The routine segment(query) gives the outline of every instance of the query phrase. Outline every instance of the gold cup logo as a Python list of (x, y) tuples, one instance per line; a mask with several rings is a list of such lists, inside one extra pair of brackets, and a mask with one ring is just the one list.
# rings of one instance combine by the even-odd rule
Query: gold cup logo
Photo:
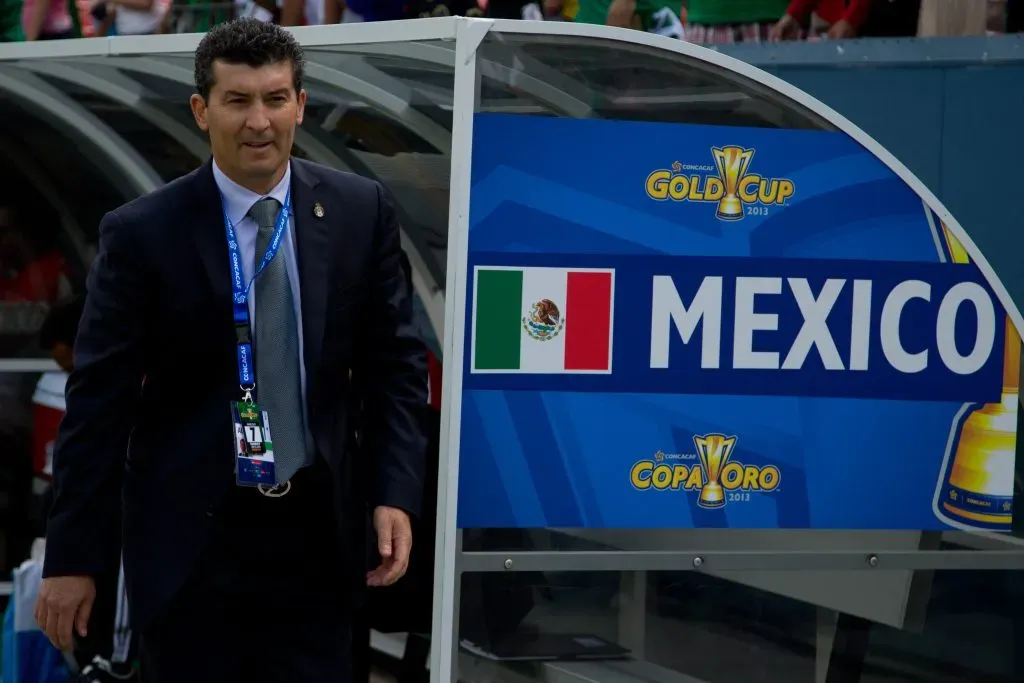
[[(965, 526), (998, 531), (1009, 531), (1011, 526), (1016, 439), (1021, 347), (1021, 339), (1013, 323), (1007, 318), (1005, 328), (1003, 383), (1000, 402), (983, 405), (972, 410), (960, 424), (955, 455), (942, 474), (939, 483), (939, 498), (944, 513)], [(970, 263), (966, 250), (943, 224), (944, 236), (954, 263)]]
[(698, 505), (703, 508), (712, 509), (723, 507), (725, 503), (724, 492), (720, 482), (721, 472), (728, 462), (737, 439), (735, 436), (730, 437), (720, 434), (709, 434), (704, 436), (694, 436), (693, 440), (705, 477), (705, 481), (698, 498)]
[(728, 146), (720, 148), (711, 148), (718, 171), (724, 185), (724, 194), (719, 202), (717, 210), (717, 218), (724, 220), (740, 220), (743, 216), (743, 205), (738, 193), (740, 182), (745, 176), (754, 154), (753, 148), (748, 150), (737, 146)]

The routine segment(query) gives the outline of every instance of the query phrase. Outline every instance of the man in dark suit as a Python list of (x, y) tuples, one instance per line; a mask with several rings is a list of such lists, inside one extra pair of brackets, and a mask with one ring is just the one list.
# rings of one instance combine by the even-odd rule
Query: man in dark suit
[[(108, 533), (123, 492), (124, 562), (133, 629), (141, 632), (142, 674), (154, 683), (323, 682), (349, 679), (349, 619), (363, 587), (393, 584), (406, 570), (411, 545), (410, 518), (420, 507), (425, 444), (418, 413), (426, 401), (426, 355), (413, 324), (411, 294), (400, 265), (399, 231), (394, 210), (379, 184), (289, 157), (296, 126), (303, 121), (303, 53), (289, 32), (274, 25), (244, 18), (210, 30), (196, 50), (192, 111), (199, 127), (209, 134), (214, 158), (200, 169), (106, 215), (100, 227), (100, 250), (90, 274), (54, 465), (55, 486), (37, 620), (54, 643), (65, 649), (84, 631), (95, 594), (94, 577), (106, 571), (120, 539)], [(234, 417), (256, 406), (270, 418), (274, 464), (268, 471), (237, 455)], [(367, 518), (371, 513), (382, 563), (367, 572)]]

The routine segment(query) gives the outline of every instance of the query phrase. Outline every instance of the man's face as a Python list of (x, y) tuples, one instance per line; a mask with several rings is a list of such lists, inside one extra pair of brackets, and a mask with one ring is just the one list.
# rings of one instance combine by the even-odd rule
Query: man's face
[(197, 123), (202, 130), (209, 133), (213, 155), (222, 170), (237, 181), (262, 186), (276, 178), (290, 156), (296, 126), (302, 123), (306, 98), (305, 91), (296, 92), (293, 83), (292, 63), (288, 61), (254, 68), (246, 65), (225, 63), (219, 60), (213, 63), (214, 84), (206, 101), (198, 94), (192, 96), (191, 105)]

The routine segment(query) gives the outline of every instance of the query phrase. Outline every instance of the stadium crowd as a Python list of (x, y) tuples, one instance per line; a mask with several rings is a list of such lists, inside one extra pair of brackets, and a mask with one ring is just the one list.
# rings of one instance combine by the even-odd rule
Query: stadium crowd
[(203, 31), (234, 16), (251, 16), (289, 26), (376, 21), (459, 15), (481, 17), (562, 21), (612, 25), (649, 31), (701, 44), (759, 41), (842, 39), (885, 36), (981, 35), (1024, 31), (1024, 0), (0, 0), (0, 42), (103, 36)]

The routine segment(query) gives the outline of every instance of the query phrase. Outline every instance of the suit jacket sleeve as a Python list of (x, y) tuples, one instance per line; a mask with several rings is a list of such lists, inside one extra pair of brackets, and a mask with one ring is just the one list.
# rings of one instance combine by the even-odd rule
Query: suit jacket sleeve
[(99, 251), (87, 278), (87, 294), (74, 350), (74, 366), (66, 389), (66, 411), (62, 420), (55, 449), (53, 475), (54, 497), (48, 521), (44, 576), (94, 575), (107, 571), (118, 556), (120, 535), (121, 485), (129, 439), (144, 372), (142, 345), (145, 323), (146, 300), (147, 280), (142, 253), (134, 243), (132, 226), (124, 224), (115, 212), (106, 214), (99, 228)]
[(376, 185), (378, 214), (373, 243), (369, 307), (370, 323), (361, 384), (364, 390), (362, 436), (364, 452), (371, 460), (375, 481), (370, 483), (369, 501), (372, 506), (387, 505), (415, 515), (420, 512), (426, 451), (426, 442), (422, 427), (422, 415), (427, 399), (427, 363), (425, 347), (414, 324), (411, 293), (400, 260), (401, 251), (399, 227), (393, 206), (380, 185)]

